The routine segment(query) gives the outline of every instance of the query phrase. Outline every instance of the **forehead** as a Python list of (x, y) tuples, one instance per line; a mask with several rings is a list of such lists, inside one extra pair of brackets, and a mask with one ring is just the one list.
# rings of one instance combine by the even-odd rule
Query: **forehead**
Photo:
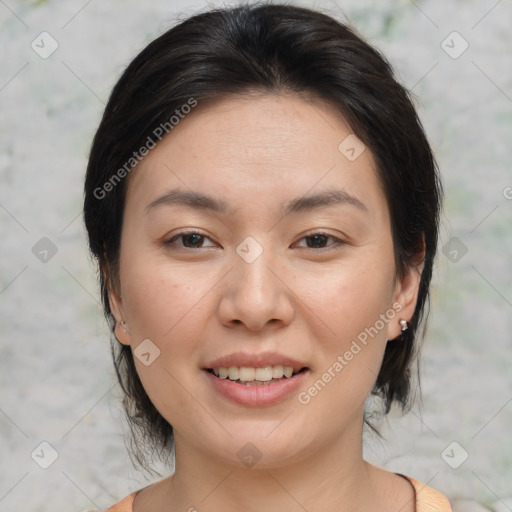
[[(217, 196), (236, 208), (247, 203), (264, 208), (278, 202), (282, 203), (299, 196), (334, 188), (341, 189), (377, 207), (385, 206), (383, 193), (378, 182), (372, 155), (355, 136), (351, 128), (340, 113), (331, 105), (317, 99), (296, 95), (274, 95), (253, 94), (246, 96), (235, 96), (202, 102), (149, 152), (130, 175), (127, 201), (141, 209), (167, 190), (178, 187)], [(346, 142), (355, 148), (357, 154), (346, 152)]]

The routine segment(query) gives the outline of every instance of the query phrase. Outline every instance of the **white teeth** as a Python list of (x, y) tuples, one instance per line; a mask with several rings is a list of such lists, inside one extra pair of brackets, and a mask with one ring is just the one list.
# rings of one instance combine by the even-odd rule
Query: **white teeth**
[(278, 365), (273, 367), (272, 368), (272, 377), (278, 379), (278, 378), (282, 378), (284, 374), (284, 367), (280, 365)]
[(290, 378), (294, 373), (293, 367), (279, 365), (274, 366), (268, 366), (255, 368), (245, 367), (221, 367), (213, 369), (213, 373), (218, 377), (222, 379), (228, 379), (234, 381), (239, 380), (242, 382), (268, 382), (274, 379)]
[(273, 376), (272, 368), (271, 366), (268, 366), (264, 367), (255, 369), (255, 373), (254, 380), (263, 382), (272, 380)]
[(228, 375), (230, 380), (238, 380), (239, 378), (239, 371), (238, 367), (230, 367), (228, 371)]
[(239, 379), (241, 382), (245, 382), (254, 381), (255, 379), (255, 368), (241, 367), (240, 366), (239, 375)]

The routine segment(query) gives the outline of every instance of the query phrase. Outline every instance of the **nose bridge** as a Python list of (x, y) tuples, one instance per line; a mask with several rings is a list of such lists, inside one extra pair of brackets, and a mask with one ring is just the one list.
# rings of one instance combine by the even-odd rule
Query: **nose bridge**
[(268, 267), (272, 268), (275, 257), (275, 251), (269, 246), (268, 239), (264, 240), (259, 236), (259, 241), (250, 236), (245, 239), (237, 246), (236, 251), (237, 257), (234, 263), (238, 280), (238, 286), (242, 292), (242, 296), (246, 296), (254, 302), (259, 302), (270, 305), (275, 292), (276, 283), (274, 282), (275, 278)]
[(261, 329), (267, 322), (279, 320), (285, 323), (289, 322), (293, 315), (293, 308), (288, 296), (287, 290), (283, 283), (275, 276), (278, 256), (266, 240), (266, 244), (261, 237), (258, 241), (253, 237), (247, 237), (236, 248), (233, 260), (233, 267), (227, 289), (222, 301), (221, 313), (223, 317), (223, 322), (237, 323), (242, 322), (249, 328), (254, 330)]

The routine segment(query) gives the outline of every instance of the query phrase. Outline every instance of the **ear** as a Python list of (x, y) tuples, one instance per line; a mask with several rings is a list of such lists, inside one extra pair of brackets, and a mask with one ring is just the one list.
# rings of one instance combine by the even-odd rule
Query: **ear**
[[(423, 250), (419, 261), (421, 262), (408, 268), (405, 274), (402, 278), (397, 278), (393, 300), (394, 309), (398, 312), (393, 321), (388, 323), (388, 340), (392, 340), (400, 336), (401, 332), (400, 320), (405, 320), (409, 322), (413, 315), (416, 307), (421, 277), (424, 266), (424, 241), (423, 244)], [(398, 310), (398, 303), (402, 307)]]
[(121, 324), (126, 318), (123, 305), (120, 287), (120, 283), (112, 277), (111, 272), (107, 271), (103, 272), (107, 285), (109, 301), (111, 311), (116, 321), (114, 332), (116, 337), (119, 342), (125, 345), (131, 345), (131, 337), (126, 324)]

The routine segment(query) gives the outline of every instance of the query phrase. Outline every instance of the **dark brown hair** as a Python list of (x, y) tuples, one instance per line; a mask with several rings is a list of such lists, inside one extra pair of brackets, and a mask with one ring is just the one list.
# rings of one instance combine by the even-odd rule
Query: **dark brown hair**
[(411, 367), (417, 353), (420, 323), (426, 324), (430, 284), (437, 241), (442, 190), (434, 157), (408, 93), (394, 78), (392, 69), (384, 57), (347, 26), (320, 12), (288, 5), (260, 3), (210, 11), (195, 15), (175, 26), (149, 44), (128, 66), (113, 89), (92, 145), (85, 182), (84, 218), (92, 254), (99, 261), (102, 302), (112, 332), (111, 343), (116, 372), (124, 393), (123, 402), (132, 431), (132, 445), (137, 462), (145, 469), (146, 453), (158, 449), (160, 455), (168, 456), (173, 446), (173, 427), (161, 416), (148, 397), (137, 374), (130, 347), (117, 342), (114, 334), (115, 322), (108, 301), (109, 285), (117, 289), (120, 240), (127, 180), (123, 179), (130, 170), (134, 153), (150, 139), (158, 126), (169, 126), (169, 118), (192, 98), (198, 102), (230, 94), (245, 95), (254, 90), (270, 94), (304, 92), (328, 102), (344, 116), (357, 136), (370, 149), (377, 165), (377, 174), (389, 205), (397, 276), (401, 277), (409, 267), (424, 262), (416, 309), (400, 342), (388, 343), (381, 368), (372, 394), (382, 398), (385, 414), (396, 401), (404, 410), (410, 405)]

